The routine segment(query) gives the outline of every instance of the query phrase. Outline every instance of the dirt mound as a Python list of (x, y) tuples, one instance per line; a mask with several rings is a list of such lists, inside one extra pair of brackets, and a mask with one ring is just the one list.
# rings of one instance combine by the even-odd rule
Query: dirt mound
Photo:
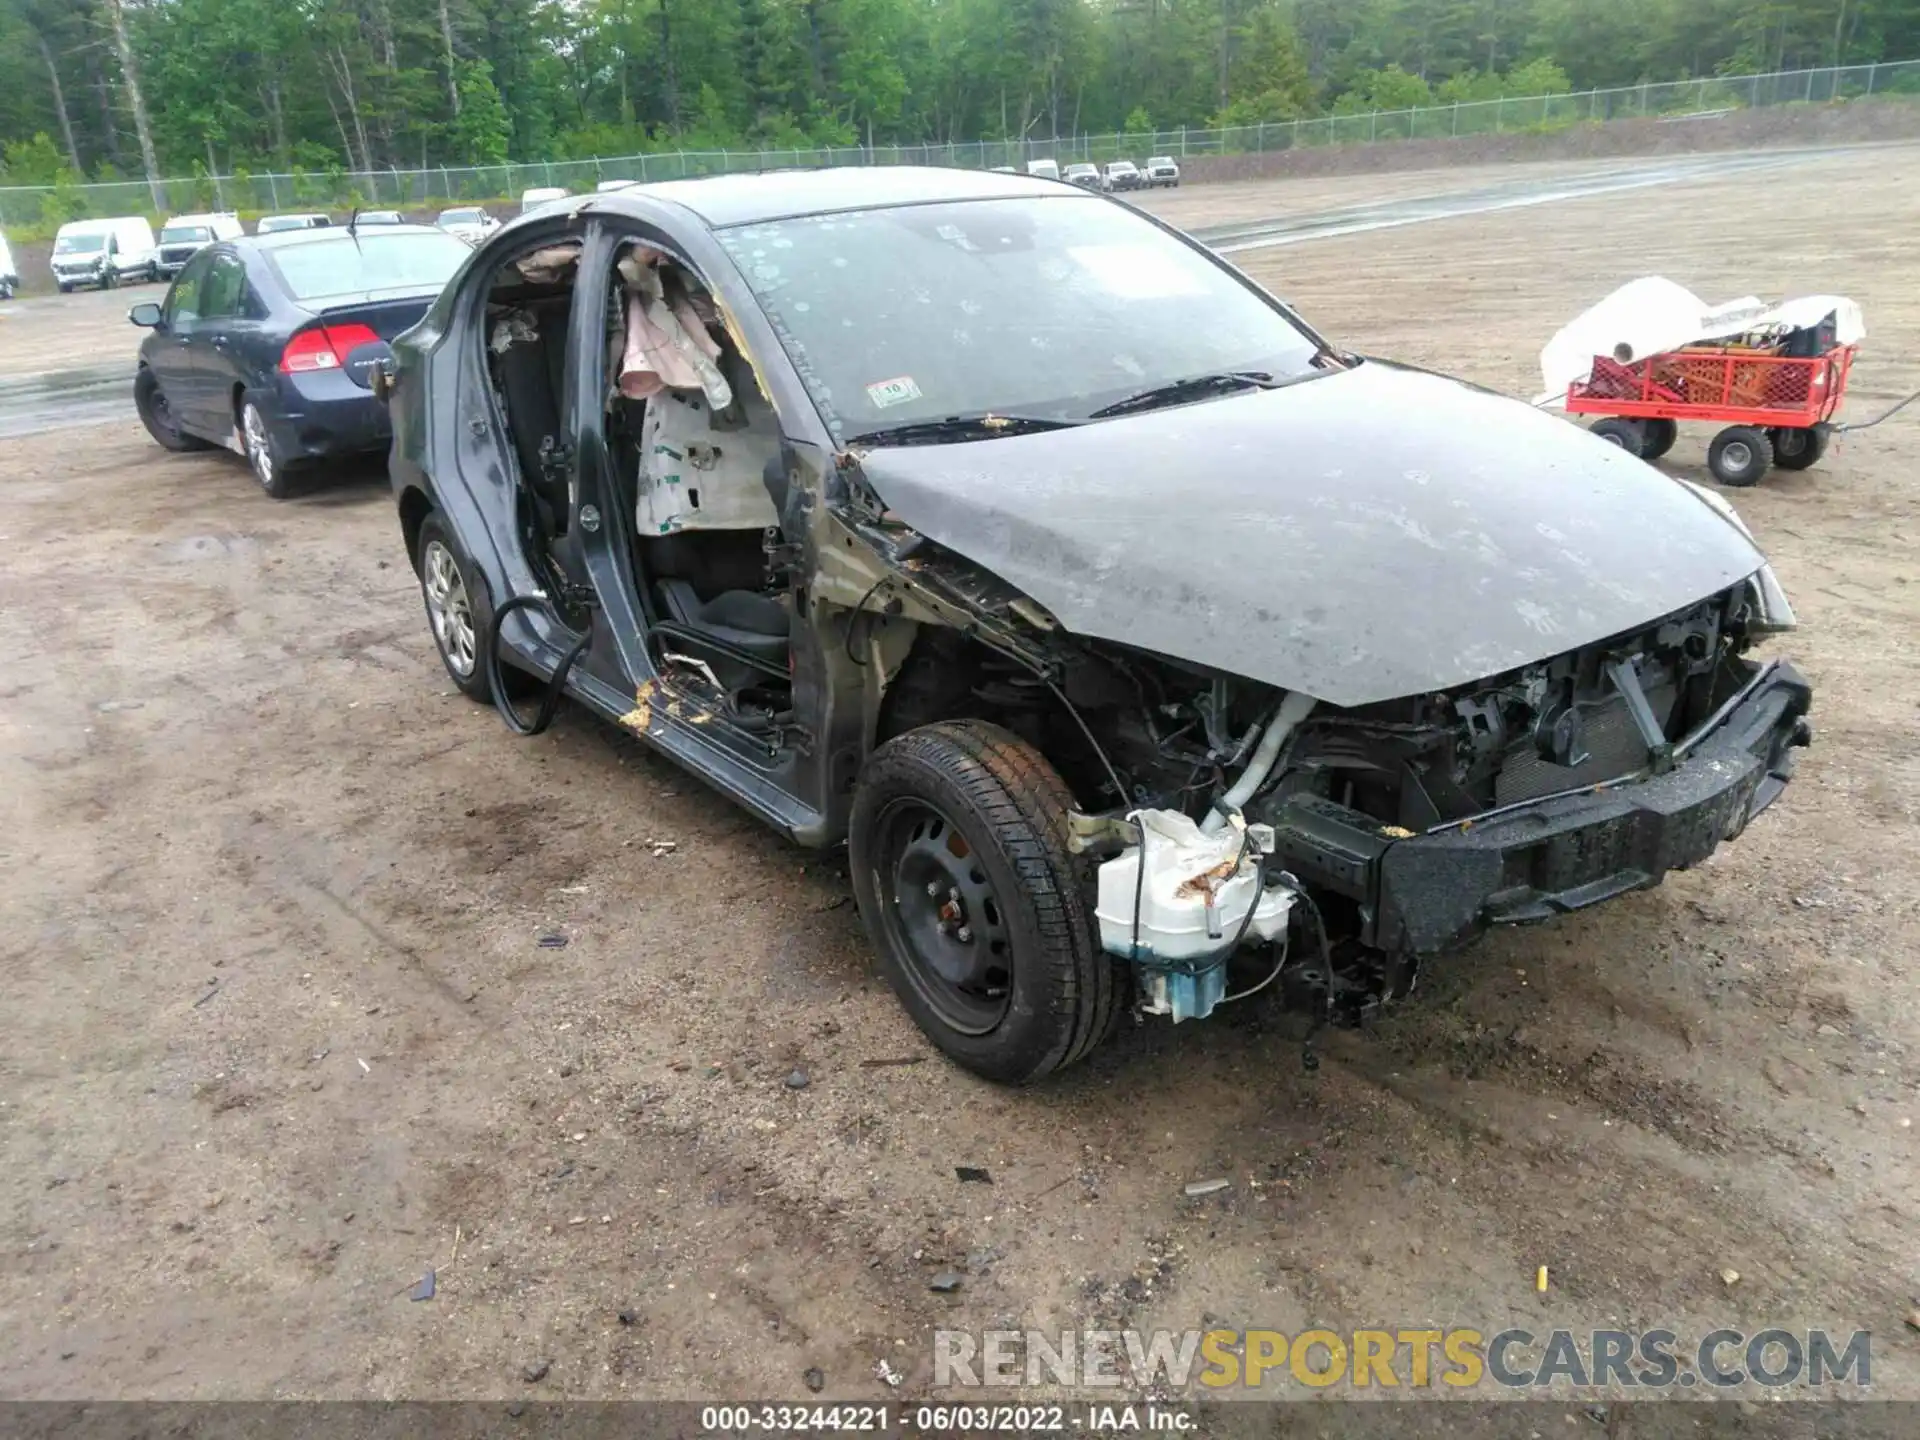
[(1699, 118), (1634, 119), (1597, 122), (1559, 131), (1333, 145), (1183, 160), (1183, 181), (1199, 182), (1405, 171), (1491, 163), (1530, 162), (1900, 140), (1920, 137), (1920, 104), (1898, 99), (1844, 101), (1826, 105), (1797, 105), (1741, 110)]

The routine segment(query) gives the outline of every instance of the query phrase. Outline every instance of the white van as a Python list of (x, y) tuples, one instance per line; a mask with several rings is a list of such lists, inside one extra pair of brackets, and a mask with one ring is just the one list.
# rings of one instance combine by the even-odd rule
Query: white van
[(50, 268), (62, 294), (82, 285), (110, 288), (126, 280), (157, 280), (160, 259), (150, 222), (143, 216), (126, 216), (101, 219), (74, 221), (60, 227), (55, 238)]
[(1035, 159), (1027, 162), (1026, 170), (1029, 177), (1057, 180), (1061, 178), (1060, 167), (1055, 159)]
[(10, 300), (17, 291), (19, 280), (16, 264), (5, 236), (0, 232), (0, 300)]
[(571, 192), (562, 187), (536, 187), (526, 190), (523, 194), (521, 204), (521, 214), (525, 215), (554, 202), (568, 198)]
[(162, 226), (158, 239), (160, 276), (170, 279), (205, 245), (242, 236), (245, 228), (234, 213), (202, 213), (176, 216), (168, 219)]

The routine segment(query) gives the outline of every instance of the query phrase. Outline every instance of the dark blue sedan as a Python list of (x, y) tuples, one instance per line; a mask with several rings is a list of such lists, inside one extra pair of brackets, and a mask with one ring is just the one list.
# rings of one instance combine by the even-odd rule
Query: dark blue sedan
[(383, 225), (360, 232), (346, 227), (294, 231), (234, 239), (202, 249), (175, 279), (164, 302), (133, 305), (128, 318), (151, 331), (141, 345), (135, 388), (136, 405), (147, 430), (165, 448), (180, 451), (225, 446), (245, 456), (266, 494), (278, 499), (295, 492), (301, 470), (320, 459), (386, 450), (390, 435), (388, 415), (371, 390), (371, 373), (389, 358), (388, 342), (417, 321), (448, 280), (473, 253), (466, 244), (434, 227)]

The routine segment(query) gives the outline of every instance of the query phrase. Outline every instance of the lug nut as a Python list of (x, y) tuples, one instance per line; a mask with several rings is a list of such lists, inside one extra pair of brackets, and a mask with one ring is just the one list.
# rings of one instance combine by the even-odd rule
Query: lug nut
[(939, 894), (939, 887), (937, 882), (929, 881), (926, 887), (926, 892), (930, 898), (937, 898)]
[(970, 942), (973, 937), (969, 926), (963, 925), (958, 928), (956, 935), (957, 939), (962, 942)]

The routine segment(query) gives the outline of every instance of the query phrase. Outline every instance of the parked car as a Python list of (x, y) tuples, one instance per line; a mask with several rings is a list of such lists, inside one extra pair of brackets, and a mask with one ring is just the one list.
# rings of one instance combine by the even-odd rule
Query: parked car
[(570, 197), (570, 192), (562, 187), (533, 187), (524, 192), (521, 201), (521, 214), (526, 214)]
[(1035, 159), (1027, 161), (1026, 172), (1030, 177), (1052, 180), (1060, 180), (1061, 171), (1057, 161), (1050, 159)]
[(993, 173), (1015, 174), (1019, 173), (1015, 167), (1007, 165), (989, 167)]
[(407, 223), (401, 212), (394, 210), (362, 210), (353, 217), (353, 223), (357, 226), (397, 225)]
[(1068, 182), (1086, 189), (1097, 191), (1105, 190), (1106, 186), (1098, 167), (1089, 163), (1068, 164), (1060, 177)]
[(471, 244), (476, 244), (502, 223), (480, 206), (450, 208), (440, 212), (435, 223), (441, 229)]
[(159, 263), (158, 250), (149, 220), (139, 215), (68, 222), (57, 229), (50, 267), (60, 293), (67, 293), (80, 286), (111, 288), (126, 281), (151, 281), (157, 278)]
[(1183, 1022), (1266, 983), (1327, 1008), (1404, 993), (1419, 966), (1492, 925), (1531, 923), (1607, 900), (1704, 860), (1777, 799), (1806, 741), (1810, 688), (1790, 663), (1753, 653), (1794, 619), (1772, 570), (1726, 502), (1547, 414), (1444, 376), (1346, 353), (1225, 261), (1136, 211), (1041, 182), (980, 171), (863, 168), (671, 181), (502, 231), (393, 348), (391, 482), (437, 648), (454, 685), (534, 733), (564, 693), (623, 726), (804, 846), (848, 845), (852, 887), (884, 975), (934, 1045), (989, 1079), (1028, 1082), (1085, 1056), (1133, 1009)]
[(134, 391), (138, 414), (155, 440), (170, 451), (224, 445), (244, 455), (265, 493), (279, 500), (294, 492), (299, 470), (318, 459), (383, 449), (389, 437), (387, 412), (374, 398), (368, 374), (388, 357), (388, 341), (416, 322), (471, 251), (438, 228), (393, 225), (356, 234), (342, 228), (296, 230), (214, 243), (190, 260), (161, 302), (135, 305), (128, 319), (151, 332), (141, 344)]
[(1125, 160), (1118, 160), (1110, 163), (1106, 166), (1104, 177), (1106, 188), (1111, 191), (1128, 191), (1141, 188), (1143, 181), (1141, 172), (1133, 162)]
[(200, 248), (216, 241), (235, 238), (244, 234), (244, 228), (237, 215), (230, 213), (207, 213), (175, 216), (165, 222), (158, 237), (159, 271), (160, 278), (172, 278)]
[(17, 292), (19, 284), (19, 276), (14, 258), (4, 233), (0, 233), (0, 300), (11, 300)]
[(255, 235), (265, 235), (293, 230), (330, 227), (332, 222), (328, 215), (320, 212), (302, 212), (265, 216), (256, 222)]
[(1180, 182), (1180, 168), (1170, 156), (1149, 157), (1145, 172), (1145, 185), (1150, 188), (1155, 187), (1177, 188)]

